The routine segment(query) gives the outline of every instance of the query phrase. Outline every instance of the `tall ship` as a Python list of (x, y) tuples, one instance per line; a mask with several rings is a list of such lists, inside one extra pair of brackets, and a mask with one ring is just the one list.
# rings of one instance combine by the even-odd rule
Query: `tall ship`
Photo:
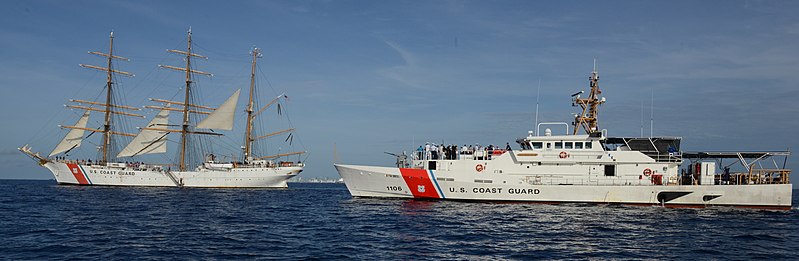
[[(151, 98), (159, 106), (143, 106), (157, 112), (145, 127), (139, 127), (138, 134), (126, 133), (120, 126), (124, 120), (118, 117), (146, 117), (136, 112), (143, 109), (117, 103), (119, 91), (115, 87), (115, 75), (130, 76), (134, 74), (115, 69), (114, 60), (130, 60), (114, 54), (114, 36), (112, 31), (109, 38), (109, 53), (89, 52), (107, 59), (107, 67), (81, 64), (80, 66), (105, 72), (107, 77), (103, 95), (105, 99), (92, 101), (72, 99), (66, 107), (82, 112), (75, 125), (58, 126), (69, 131), (47, 157), (34, 152), (28, 144), (18, 149), (52, 172), (58, 184), (82, 185), (137, 186), (247, 188), (286, 188), (288, 180), (303, 171), (304, 164), (298, 157), (306, 151), (287, 152), (270, 155), (257, 155), (257, 141), (280, 135), (288, 136), (286, 141), (293, 140), (293, 128), (262, 135), (255, 133), (257, 120), (265, 110), (276, 104), (279, 113), (281, 108), (280, 101), (288, 97), (282, 94), (271, 100), (263, 107), (256, 106), (256, 60), (262, 56), (258, 48), (253, 48), (248, 101), (246, 107), (246, 128), (240, 158), (232, 156), (227, 160), (221, 160), (207, 149), (214, 140), (198, 138), (198, 136), (223, 136), (218, 130), (232, 131), (239, 97), (241, 90), (237, 90), (217, 108), (196, 104), (197, 100), (194, 79), (196, 75), (212, 75), (192, 68), (192, 62), (196, 59), (208, 59), (192, 51), (192, 36), (190, 28), (187, 34), (187, 50), (166, 50), (182, 57), (185, 61), (185, 67), (162, 65), (158, 67), (185, 73), (185, 85), (179, 93), (183, 101)], [(78, 159), (70, 156), (70, 152), (81, 146), (82, 141), (96, 134), (101, 135), (96, 159)], [(142, 155), (167, 153), (168, 142), (177, 143), (176, 156), (167, 163), (148, 163), (138, 160)], [(102, 116), (100, 128), (92, 128), (89, 124), (91, 111)], [(129, 137), (130, 142), (120, 150), (121, 144), (116, 137)], [(170, 113), (178, 114), (179, 118), (170, 123)], [(297, 155), (297, 161), (292, 161), (287, 158)], [(177, 142), (167, 139), (176, 136)]]
[[(586, 97), (581, 97), (584, 91), (572, 95), (572, 105), (582, 109), (572, 123), (539, 123), (536, 132), (530, 131), (513, 146), (490, 147), (428, 144), (420, 147), (413, 155), (397, 155), (396, 167), (333, 164), (353, 197), (402, 198), (472, 201), (615, 204), (698, 208), (717, 206), (783, 210), (792, 208), (792, 186), (789, 179), (791, 171), (784, 166), (790, 151), (723, 151), (685, 152), (680, 150), (681, 137), (609, 137), (606, 130), (598, 128), (599, 107), (607, 101), (601, 95), (598, 72), (594, 69), (589, 78), (590, 90)], [(557, 135), (547, 128), (542, 136), (539, 131), (541, 126), (566, 125), (566, 133)]]

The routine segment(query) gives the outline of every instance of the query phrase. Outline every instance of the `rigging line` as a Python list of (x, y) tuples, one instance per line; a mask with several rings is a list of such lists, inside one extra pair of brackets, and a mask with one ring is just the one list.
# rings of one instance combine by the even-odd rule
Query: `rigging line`
[[(160, 78), (160, 80), (156, 79), (153, 80), (157, 83), (152, 85), (152, 86), (149, 91), (146, 92), (140, 99), (145, 101), (146, 103), (147, 98), (152, 98), (156, 92), (157, 91), (162, 91), (162, 89), (173, 89), (171, 84), (169, 85), (165, 84), (165, 82), (171, 77), (166, 74), (162, 74)], [(157, 70), (158, 67), (155, 67), (154, 70)]]
[(221, 147), (219, 151), (224, 151), (236, 153), (240, 153), (239, 149), (238, 144), (233, 144), (227, 141), (220, 140), (218, 144), (222, 146)]
[(233, 151), (237, 151), (238, 149), (238, 142), (233, 140), (231, 137), (226, 135), (227, 136), (216, 137), (221, 140), (218, 142), (222, 143), (222, 145), (229, 147), (227, 148)]
[[(129, 96), (131, 95), (131, 92), (135, 89), (137, 89), (146, 82), (149, 82), (150, 77), (158, 68), (157, 66), (153, 66), (139, 81), (130, 88), (126, 88), (124, 92), (124, 95)], [(166, 58), (162, 58), (158, 63), (158, 64), (162, 64), (165, 59)]]
[(237, 53), (239, 52), (231, 53), (225, 53), (212, 50), (204, 47), (204, 45), (202, 44), (197, 43), (195, 39), (193, 39), (192, 44), (194, 50), (194, 46), (195, 47), (202, 50), (205, 53), (213, 54), (217, 54), (221, 57), (239, 57), (238, 61), (245, 61), (250, 57), (249, 53), (245, 54)]
[(259, 73), (258, 75), (263, 78), (266, 82), (267, 84), (273, 92), (274, 95), (278, 95), (280, 93), (278, 92), (277, 92), (271, 83), (269, 79), (266, 74), (265, 74), (261, 68), (261, 66), (256, 66)]
[[(150, 96), (158, 90), (160, 86), (165, 86), (164, 83), (170, 78), (169, 74), (163, 74), (161, 81), (156, 84), (152, 85), (151, 84), (152, 88), (146, 94), (142, 99), (146, 99), (149, 95)], [(164, 52), (161, 56), (160, 61), (156, 64), (163, 64), (169, 59), (174, 56), (167, 52)], [(152, 74), (157, 71), (160, 71), (158, 66), (153, 66), (150, 72), (148, 72), (144, 79), (139, 83), (139, 85), (144, 83), (149, 77)], [(176, 45), (171, 48), (171, 50), (180, 50), (181, 46), (185, 46), (186, 40), (184, 39), (179, 41)]]
[[(74, 111), (71, 109), (65, 111), (62, 107), (57, 113), (51, 113), (47, 120), (45, 122), (45, 126), (50, 126), (52, 122), (58, 119), (62, 119), (59, 121), (60, 125), (67, 125), (65, 122), (68, 117), (63, 117), (65, 113), (69, 113), (70, 112), (74, 114)], [(27, 140), (25, 144), (31, 144), (35, 140), (41, 140), (39, 135), (46, 129), (53, 130), (57, 130), (61, 128), (38, 128), (34, 135)], [(88, 85), (88, 80), (85, 84), (83, 85)], [(46, 136), (51, 136), (50, 134)]]

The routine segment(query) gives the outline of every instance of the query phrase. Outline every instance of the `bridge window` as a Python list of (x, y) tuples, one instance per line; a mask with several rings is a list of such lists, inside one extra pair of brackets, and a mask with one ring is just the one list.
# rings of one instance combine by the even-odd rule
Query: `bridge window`
[(583, 142), (575, 142), (574, 146), (576, 150), (577, 149), (583, 149)]
[(585, 144), (585, 148), (587, 149), (591, 149), (592, 147), (592, 142), (586, 142)]
[(563, 147), (563, 142), (555, 142), (555, 149), (562, 149)]
[(567, 149), (572, 149), (573, 147), (573, 142), (565, 142), (565, 144), (564, 148)]
[(533, 149), (542, 149), (543, 147), (543, 142), (532, 142), (532, 145)]

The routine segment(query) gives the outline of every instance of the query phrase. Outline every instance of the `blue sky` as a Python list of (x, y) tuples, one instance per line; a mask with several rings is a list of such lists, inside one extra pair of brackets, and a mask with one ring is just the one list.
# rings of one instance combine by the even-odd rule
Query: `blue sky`
[[(169, 98), (177, 92), (182, 82), (180, 75), (155, 68), (157, 64), (179, 65), (181, 60), (163, 50), (184, 47), (187, 27), (192, 26), (198, 51), (211, 59), (199, 62), (197, 69), (213, 72), (216, 77), (201, 79), (200, 90), (208, 104), (219, 104), (237, 88), (247, 88), (248, 52), (254, 45), (263, 49), (260, 70), (268, 77), (267, 96), (285, 91), (291, 98), (287, 105), (299, 139), (309, 152), (305, 177), (337, 177), (332, 165), (334, 142), (341, 162), (390, 166), (394, 162), (384, 151), (399, 152), (425, 142), (504, 144), (526, 134), (532, 128), (537, 84), (541, 79), (540, 121), (570, 121), (570, 94), (585, 89), (594, 58), (598, 61), (602, 89), (609, 102), (601, 110), (600, 125), (613, 136), (639, 136), (643, 101), (648, 134), (649, 97), (654, 94), (654, 135), (683, 136), (683, 150), (779, 150), (799, 147), (796, 137), (799, 88), (795, 80), (799, 67), (799, 19), (795, 14), (799, 3), (788, 1), (323, 1), (238, 1), (229, 4), (218, 1), (5, 1), (0, 12), (0, 79), (2, 120), (5, 124), (0, 141), (0, 178), (50, 179), (50, 174), (15, 150), (26, 142), (45, 154), (65, 135), (56, 125), (73, 123), (77, 117), (61, 106), (68, 98), (92, 99), (104, 84), (103, 75), (78, 67), (77, 63), (102, 64), (100, 59), (87, 55), (86, 51), (106, 51), (108, 31), (115, 31), (117, 54), (133, 59), (117, 66), (138, 76), (119, 80), (129, 106), (153, 105), (144, 98)], [(789, 167), (798, 168), (796, 156), (789, 158)]]

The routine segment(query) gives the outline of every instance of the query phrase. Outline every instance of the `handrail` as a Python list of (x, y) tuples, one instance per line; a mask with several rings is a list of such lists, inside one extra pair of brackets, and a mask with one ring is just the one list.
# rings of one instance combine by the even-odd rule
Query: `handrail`
[(540, 126), (543, 125), (561, 125), (561, 124), (566, 126), (566, 135), (569, 135), (569, 124), (568, 124), (565, 122), (541, 122), (543, 123), (538, 123), (536, 130), (536, 135), (541, 136), (540, 133)]

